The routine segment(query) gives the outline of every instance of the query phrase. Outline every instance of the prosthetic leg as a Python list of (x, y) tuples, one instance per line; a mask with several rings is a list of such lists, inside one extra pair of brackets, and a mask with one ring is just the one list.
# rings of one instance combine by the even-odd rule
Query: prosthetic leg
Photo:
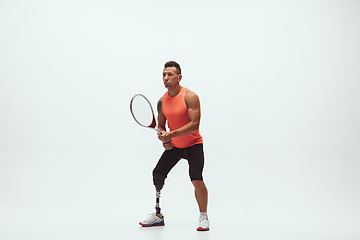
[(161, 189), (163, 188), (164, 182), (166, 177), (160, 174), (157, 174), (154, 170), (153, 175), (153, 182), (155, 186), (156, 190), (156, 204), (155, 208), (156, 210), (156, 214), (161, 214), (161, 210), (159, 202), (160, 202), (160, 197)]
[(156, 205), (155, 210), (156, 208), (156, 213), (148, 214), (150, 215), (149, 218), (144, 221), (140, 222), (139, 224), (144, 227), (163, 226), (165, 225), (164, 221), (164, 217), (161, 213), (161, 209), (159, 205), (160, 193), (161, 188), (162, 190), (162, 186), (156, 186)]
[(157, 189), (156, 192), (156, 204), (155, 208), (156, 210), (156, 214), (161, 214), (161, 209), (159, 205), (160, 194), (160, 190)]
[(153, 182), (155, 186), (156, 190), (156, 203), (155, 210), (156, 208), (156, 213), (154, 213), (150, 214), (149, 218), (139, 223), (140, 225), (144, 227), (163, 226), (165, 225), (164, 221), (164, 217), (161, 213), (161, 209), (159, 204), (160, 200), (160, 192), (163, 187), (166, 176), (163, 175), (156, 172), (155, 168), (153, 174)]

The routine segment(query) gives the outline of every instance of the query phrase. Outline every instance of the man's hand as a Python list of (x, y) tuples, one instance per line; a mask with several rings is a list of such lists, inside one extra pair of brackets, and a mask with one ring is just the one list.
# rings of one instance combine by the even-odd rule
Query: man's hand
[(170, 132), (162, 131), (161, 130), (162, 134), (157, 136), (159, 137), (158, 138), (164, 143), (166, 143), (170, 141), (172, 137), (171, 138), (171, 134)]
[(171, 142), (170, 140), (169, 142), (163, 143), (163, 148), (164, 146), (165, 150), (170, 150), (174, 147), (173, 146)]

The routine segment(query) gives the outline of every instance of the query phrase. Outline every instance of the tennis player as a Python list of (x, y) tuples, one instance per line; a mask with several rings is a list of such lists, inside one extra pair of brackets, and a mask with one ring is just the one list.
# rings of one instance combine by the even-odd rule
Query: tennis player
[[(208, 231), (210, 224), (207, 215), (208, 192), (203, 180), (202, 172), (204, 165), (203, 140), (199, 132), (200, 116), (200, 102), (198, 97), (195, 93), (179, 84), (182, 78), (180, 65), (174, 61), (170, 61), (165, 63), (163, 71), (163, 82), (168, 91), (160, 99), (157, 106), (158, 112), (158, 127), (163, 134), (158, 136), (165, 149), (156, 166), (153, 171), (153, 182), (157, 191), (157, 201), (166, 178), (171, 169), (177, 164), (180, 159), (187, 159), (189, 166), (189, 175), (192, 183), (195, 189), (195, 195), (199, 208), (200, 213), (198, 231)], [(160, 212), (160, 208), (158, 208), (156, 213), (152, 213), (148, 218), (139, 224), (145, 227), (160, 226), (164, 225), (164, 217)], [(166, 122), (170, 130), (168, 133), (165, 126)]]

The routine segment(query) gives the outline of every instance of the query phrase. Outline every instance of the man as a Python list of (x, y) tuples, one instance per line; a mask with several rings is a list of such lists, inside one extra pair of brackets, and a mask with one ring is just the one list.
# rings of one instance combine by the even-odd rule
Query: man
[[(208, 194), (207, 189), (203, 181), (202, 173), (204, 165), (203, 140), (199, 132), (200, 115), (200, 102), (198, 96), (193, 92), (180, 85), (180, 82), (182, 78), (180, 65), (172, 60), (164, 64), (163, 77), (163, 82), (168, 91), (160, 99), (158, 103), (158, 127), (162, 134), (157, 136), (162, 142), (165, 150), (153, 171), (153, 181), (156, 188), (156, 213), (150, 214), (150, 217), (139, 224), (145, 227), (160, 226), (164, 226), (164, 217), (160, 212), (159, 202), (160, 192), (164, 184), (166, 178), (171, 169), (175, 166), (180, 159), (187, 159), (189, 166), (189, 172), (190, 178), (195, 189), (195, 196), (199, 207), (200, 213), (198, 231), (208, 231), (210, 224), (207, 215), (207, 208)], [(167, 123), (170, 131), (166, 131), (165, 123)]]

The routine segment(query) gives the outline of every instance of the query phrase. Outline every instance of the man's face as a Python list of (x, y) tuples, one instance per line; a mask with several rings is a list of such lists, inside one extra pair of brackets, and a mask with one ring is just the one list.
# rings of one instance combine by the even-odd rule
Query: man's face
[(163, 82), (166, 88), (171, 88), (177, 85), (181, 79), (181, 75), (179, 74), (177, 74), (176, 69), (175, 67), (166, 67), (168, 68), (164, 68), (163, 73)]

